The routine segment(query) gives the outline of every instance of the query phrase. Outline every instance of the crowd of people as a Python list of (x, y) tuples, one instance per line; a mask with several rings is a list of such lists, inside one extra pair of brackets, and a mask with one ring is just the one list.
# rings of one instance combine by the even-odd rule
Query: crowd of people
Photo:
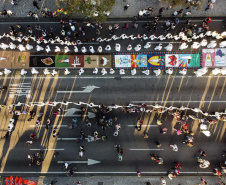
[[(112, 51), (113, 48), (119, 52), (123, 49), (130, 51), (133, 49), (139, 52), (142, 48), (147, 49), (151, 47), (154, 40), (162, 41), (165, 40), (171, 40), (180, 41), (179, 50), (183, 50), (188, 48), (188, 43), (191, 43), (191, 49), (197, 49), (201, 47), (213, 48), (217, 47), (217, 41), (220, 40), (219, 47), (226, 47), (226, 42), (225, 40), (226, 32), (219, 33), (216, 31), (209, 31), (209, 25), (212, 19), (208, 17), (199, 25), (193, 22), (191, 18), (187, 18), (186, 22), (180, 30), (179, 34), (174, 35), (169, 32), (174, 32), (174, 31), (180, 23), (179, 17), (166, 20), (163, 26), (159, 26), (160, 15), (154, 18), (153, 22), (148, 21), (143, 25), (141, 27), (144, 32), (143, 34), (131, 35), (124, 33), (117, 37), (116, 29), (118, 33), (120, 29), (128, 30), (129, 29), (136, 29), (140, 26), (137, 21), (138, 17), (134, 16), (132, 26), (125, 22), (122, 27), (120, 24), (108, 25), (106, 29), (111, 37), (112, 38), (103, 38), (99, 36), (105, 33), (104, 25), (100, 23), (95, 23), (89, 22), (85, 25), (79, 25), (71, 19), (66, 20), (62, 18), (60, 22), (62, 29), (58, 30), (54, 27), (50, 25), (49, 30), (43, 28), (40, 24), (36, 24), (34, 28), (29, 25), (24, 26), (19, 24), (15, 26), (10, 26), (9, 33), (4, 33), (0, 38), (9, 38), (13, 41), (8, 44), (2, 42), (0, 46), (3, 50), (10, 49), (19, 49), (20, 51), (33, 50), (40, 52), (62, 52), (66, 53), (71, 52), (94, 53), (98, 52), (99, 53)], [(92, 45), (93, 42), (97, 43), (114, 41), (120, 39), (122, 40), (130, 38), (132, 40), (143, 40), (148, 42), (142, 46), (138, 44), (132, 47), (131, 43), (125, 48), (121, 48), (121, 45), (118, 43), (113, 47), (109, 44), (104, 47), (99, 45), (96, 51)], [(169, 43), (166, 47), (163, 47), (161, 42), (153, 49), (159, 51), (163, 49), (167, 51), (173, 51), (173, 44)], [(62, 49), (56, 45), (54, 51), (50, 48), (51, 45), (56, 43), (65, 47)], [(166, 34), (157, 36), (155, 33), (161, 28)], [(87, 50), (86, 46), (82, 46), (85, 43), (91, 43)], [(206, 37), (215, 39), (208, 43)], [(28, 42), (31, 41), (38, 44), (35, 46)], [(201, 42), (196, 42), (197, 39), (202, 39)], [(28, 43), (23, 46), (22, 42)], [(79, 46), (81, 45), (81, 50), (79, 50)], [(59, 36), (55, 34), (59, 32)], [(73, 49), (69, 48), (73, 45)], [(96, 32), (96, 35), (92, 34)], [(15, 44), (19, 42), (19, 45)], [(42, 47), (44, 43), (45, 47)]]
[[(88, 142), (95, 142), (99, 140), (104, 141), (111, 138), (106, 134), (98, 134), (108, 129), (114, 129), (114, 133), (113, 136), (118, 136), (121, 126), (113, 110), (119, 108), (125, 114), (137, 113), (142, 112), (149, 113), (156, 112), (157, 114), (156, 122), (160, 130), (160, 134), (166, 134), (168, 129), (164, 126), (164, 122), (161, 118), (164, 113), (166, 113), (176, 119), (176, 124), (173, 129), (174, 129), (176, 135), (184, 134), (185, 138), (183, 143), (190, 147), (194, 147), (194, 134), (191, 129), (188, 122), (189, 119), (198, 120), (200, 125), (205, 124), (205, 125), (210, 124), (215, 125), (218, 121), (222, 121), (226, 120), (225, 113), (216, 113), (212, 115), (202, 112), (199, 108), (176, 107), (165, 107), (158, 105), (148, 105), (144, 103), (136, 105), (132, 104), (124, 106), (116, 105), (108, 106), (101, 104), (97, 105), (90, 103), (77, 102), (79, 103), (73, 103), (80, 106), (80, 110), (78, 113), (78, 117), (73, 118), (71, 122), (68, 126), (69, 129), (79, 129), (83, 118), (84, 118), (87, 128), (88, 129), (80, 129), (80, 136), (78, 136), (76, 142), (79, 143), (78, 150), (78, 156), (82, 158), (85, 151), (84, 141), (88, 139)], [(26, 104), (20, 103), (20, 107), (15, 104), (8, 106), (9, 110), (9, 113), (15, 116), (19, 116), (23, 114), (29, 114), (29, 117), (27, 121), (36, 120), (36, 127), (40, 127), (40, 122), (43, 121), (43, 113), (41, 112), (36, 113), (35, 108), (38, 104)], [(48, 131), (53, 124), (55, 117), (64, 113), (63, 107), (56, 104), (67, 104), (70, 102), (63, 102), (54, 102), (42, 103), (41, 107), (46, 105), (53, 106), (57, 106), (52, 114), (46, 121), (45, 129)], [(201, 168), (207, 168), (210, 166), (210, 162), (204, 158), (209, 157), (204, 150), (200, 149), (195, 156), (197, 159), (197, 165)], [(28, 156), (29, 162), (29, 166), (37, 165), (41, 165), (45, 159), (41, 151)], [(183, 165), (178, 162), (172, 161), (173, 166), (167, 175), (171, 180), (179, 175)], [(214, 175), (221, 176), (226, 172), (225, 161), (221, 161), (214, 169)], [(77, 168), (68, 166), (71, 164), (66, 161), (64, 164), (64, 169), (67, 173), (68, 176), (73, 176)], [(164, 164), (164, 159), (160, 156), (154, 153), (150, 153), (150, 159), (154, 161), (159, 165)], [(119, 143), (118, 145), (114, 145), (118, 155), (118, 161), (122, 161), (124, 153), (123, 149)], [(93, 124), (97, 124), (99, 130), (94, 131), (93, 136), (88, 136), (87, 133), (88, 130)], [(13, 128), (16, 126), (13, 117), (10, 121), (8, 129), (9, 134), (8, 137), (12, 134)], [(36, 133), (30, 133), (30, 141), (27, 141), (28, 146), (32, 146), (36, 137)], [(139, 119), (135, 128), (140, 132), (143, 125), (143, 119)], [(95, 118), (90, 118), (85, 115), (89, 108), (95, 114)], [(53, 127), (51, 133), (52, 137), (56, 138), (59, 134), (56, 127)], [(179, 148), (176, 144), (173, 143), (168, 146), (172, 148), (173, 152), (178, 152)], [(161, 148), (161, 140), (154, 140), (154, 142), (158, 148)], [(144, 139), (148, 139), (150, 135), (146, 132), (144, 132)], [(60, 154), (56, 151), (53, 156), (55, 158)], [(25, 108), (18, 110), (23, 104), (27, 107)], [(138, 177), (142, 176), (139, 170), (137, 173)], [(165, 180), (163, 177), (161, 180), (164, 185)], [(205, 178), (200, 180), (204, 182)]]
[[(176, 118), (177, 123), (173, 128), (177, 136), (178, 135), (184, 134), (185, 135), (185, 139), (183, 143), (190, 147), (194, 147), (194, 134), (190, 127), (189, 126), (188, 120), (191, 119), (199, 121), (200, 131), (201, 132), (202, 132), (201, 125), (208, 125), (206, 124), (214, 125), (218, 122), (217, 117), (213, 118), (211, 118), (207, 115), (204, 116), (203, 114), (194, 116), (194, 115), (188, 113), (187, 109), (180, 109), (182, 110), (176, 109), (175, 111), (171, 109), (165, 109), (161, 107), (156, 107), (152, 110), (151, 111), (147, 105), (143, 103), (139, 107), (139, 108), (134, 105), (131, 105), (131, 107), (126, 107), (122, 108), (124, 113), (128, 113), (144, 111), (147, 112), (152, 111), (156, 111), (158, 115), (156, 121), (159, 126), (161, 126), (160, 131), (160, 133), (165, 134), (166, 134), (167, 130), (168, 129), (163, 126), (164, 123), (161, 118), (161, 117), (163, 113), (167, 113), (171, 116), (173, 116), (175, 120)], [(201, 149), (198, 151), (198, 155), (194, 155), (197, 159), (197, 165), (201, 168), (207, 168), (210, 166), (210, 162), (206, 159), (203, 158), (207, 156), (207, 155), (205, 151)], [(182, 166), (180, 163), (173, 161), (174, 167), (169, 171), (168, 176), (171, 180), (179, 175), (182, 168)], [(225, 160), (223, 163), (219, 163), (217, 167), (213, 169), (213, 174), (219, 176), (220, 176), (226, 172), (225, 167)], [(163, 158), (160, 157), (154, 153), (151, 153), (150, 156), (151, 160), (153, 160), (157, 162), (157, 164), (163, 164)], [(139, 131), (141, 131), (142, 123), (143, 125), (143, 119), (139, 120), (138, 119), (138, 124), (134, 127)], [(178, 152), (179, 148), (176, 144), (170, 144), (169, 147), (171, 147), (174, 152)], [(161, 143), (159, 140), (155, 140), (154, 142), (158, 148), (161, 147)], [(144, 138), (147, 139), (149, 138), (149, 134), (145, 132), (144, 133)], [(138, 178), (140, 175), (140, 171), (138, 171)], [(210, 137), (210, 134), (205, 136)]]

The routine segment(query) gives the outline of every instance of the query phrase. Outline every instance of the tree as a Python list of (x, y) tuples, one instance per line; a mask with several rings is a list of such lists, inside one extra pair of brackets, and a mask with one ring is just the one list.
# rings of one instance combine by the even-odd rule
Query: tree
[(106, 21), (106, 13), (110, 11), (115, 2), (115, 0), (59, 0), (57, 4), (57, 5), (65, 11), (69, 13), (69, 14), (80, 13), (86, 18), (90, 18), (93, 21), (99, 22), (103, 22)]
[(180, 5), (186, 5), (186, 0), (164, 0), (164, 1), (169, 3), (174, 7)]
[[(167, 2), (165, 3), (171, 4), (171, 5), (174, 9), (176, 6), (180, 6), (180, 5), (188, 7), (189, 3), (188, 4), (186, 0), (162, 0), (163, 2)], [(202, 0), (197, 1), (195, 0), (191, 0), (190, 3), (193, 6), (197, 8), (197, 10), (200, 10), (201, 6)]]

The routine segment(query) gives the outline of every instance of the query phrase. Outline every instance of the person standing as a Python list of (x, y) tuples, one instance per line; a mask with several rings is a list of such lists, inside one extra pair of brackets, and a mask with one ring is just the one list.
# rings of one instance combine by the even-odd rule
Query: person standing
[(159, 9), (159, 13), (158, 17), (161, 17), (163, 12), (165, 11), (165, 7), (163, 7)]
[(57, 182), (58, 181), (51, 181), (50, 185), (55, 185)]
[(200, 178), (201, 182), (201, 185), (203, 185), (207, 184), (207, 182), (204, 178)]
[(124, 11), (128, 11), (127, 10), (129, 7), (128, 3), (127, 5), (124, 6)]
[(38, 4), (36, 0), (33, 1), (33, 6), (37, 8), (37, 9), (41, 9), (38, 7)]
[(210, 10), (208, 9), (212, 10), (214, 7), (214, 5), (211, 1), (206, 8), (205, 11)]
[(137, 176), (140, 177), (141, 177), (141, 172), (139, 171), (137, 171)]
[(162, 176), (160, 180), (161, 180), (161, 185), (166, 185), (166, 181)]

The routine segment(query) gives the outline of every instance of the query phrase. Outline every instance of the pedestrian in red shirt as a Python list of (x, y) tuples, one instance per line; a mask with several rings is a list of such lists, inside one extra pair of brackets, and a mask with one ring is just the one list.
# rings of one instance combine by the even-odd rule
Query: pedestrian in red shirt
[(126, 22), (122, 28), (126, 30), (129, 28), (129, 24), (127, 23)]

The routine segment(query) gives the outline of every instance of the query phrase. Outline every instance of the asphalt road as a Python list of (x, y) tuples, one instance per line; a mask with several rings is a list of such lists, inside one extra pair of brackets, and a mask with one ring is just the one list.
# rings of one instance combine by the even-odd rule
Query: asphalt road
[[(72, 166), (78, 167), (77, 173), (81, 174), (108, 175), (130, 175), (139, 170), (145, 175), (158, 175), (165, 174), (174, 166), (173, 161), (178, 161), (184, 166), (180, 174), (187, 175), (198, 175), (200, 174), (211, 175), (214, 168), (222, 158), (223, 151), (225, 150), (225, 123), (220, 121), (215, 125), (209, 125), (209, 129), (211, 133), (211, 137), (207, 137), (200, 132), (198, 126), (198, 122), (190, 119), (188, 122), (189, 126), (195, 134), (194, 146), (191, 148), (183, 143), (185, 136), (184, 134), (179, 136), (173, 131), (173, 127), (178, 129), (179, 126), (172, 117), (166, 114), (163, 115), (163, 126), (156, 125), (157, 113), (124, 113), (119, 109), (114, 110), (107, 114), (107, 118), (112, 118), (117, 115), (117, 122), (121, 124), (122, 128), (117, 137), (113, 136), (114, 128), (108, 128), (104, 131), (96, 125), (96, 118), (91, 118), (92, 127), (87, 127), (84, 119), (78, 118), (78, 127), (72, 130), (67, 129), (71, 119), (77, 115), (78, 111), (70, 117), (62, 116), (53, 117), (53, 113), (59, 108), (59, 105), (55, 107), (50, 106), (40, 107), (35, 107), (34, 110), (44, 113), (41, 124), (38, 128), (34, 128), (36, 119), (27, 122), (28, 115), (21, 115), (17, 118), (15, 129), (9, 139), (1, 139), (0, 146), (2, 151), (1, 156), (1, 173), (6, 174), (14, 174), (21, 173), (37, 175), (43, 173), (63, 174), (61, 161), (73, 161)], [(126, 105), (132, 102), (135, 104), (145, 102), (149, 105), (153, 105), (156, 103), (167, 106), (186, 106), (194, 108), (198, 107), (205, 112), (225, 111), (225, 77), (220, 76), (214, 77), (207, 76), (197, 78), (194, 76), (169, 76), (163, 75), (159, 77), (150, 76), (141, 78), (134, 76), (125, 76), (120, 78), (117, 76), (83, 76), (77, 77), (76, 75), (52, 77), (35, 76), (31, 78), (29, 75), (25, 77), (19, 78), (14, 75), (0, 79), (1, 84), (9, 86), (8, 91), (2, 91), (1, 96), (0, 103), (7, 103), (7, 105), (20, 102), (56, 102), (69, 101), (76, 102), (80, 101), (98, 104), (110, 105), (114, 104), (121, 105)], [(99, 140), (91, 142), (86, 140), (76, 144), (75, 138), (79, 138), (81, 129), (84, 129), (86, 137), (92, 136), (94, 131), (98, 131), (99, 136), (108, 135), (108, 140), (104, 141)], [(211, 162), (210, 168), (204, 169), (199, 168), (194, 156), (201, 147), (208, 154), (205, 158)], [(34, 153), (39, 150), (43, 150), (45, 155), (45, 160), (41, 166), (28, 166), (29, 162), (27, 156)], [(1, 111), (1, 138), (5, 135), (9, 121), (12, 116), (8, 112), (7, 108), (3, 107)], [(54, 126), (57, 126), (60, 134), (57, 138), (52, 138), (51, 133), (53, 126), (47, 132), (44, 127), (48, 118), (50, 118)], [(117, 161), (117, 153), (113, 146), (116, 144), (120, 144), (124, 150), (123, 161)], [(163, 158), (165, 164), (159, 165), (150, 159), (150, 153), (154, 153)], [(28, 140), (31, 133), (36, 133), (37, 137), (35, 143), (29, 147), (24, 143)], [(139, 118), (144, 118), (144, 125), (139, 133), (134, 128)], [(80, 106), (69, 104), (68, 106), (62, 105), (63, 110), (67, 110), (71, 113), (72, 108), (80, 109)], [(79, 158), (78, 152), (81, 145), (85, 146), (85, 150), (83, 158)], [(179, 152), (175, 152), (168, 146), (171, 144), (177, 144), (179, 148)], [(92, 89), (92, 92), (84, 91), (84, 87), (91, 85), (99, 88)], [(159, 129), (163, 127), (169, 128), (167, 134), (160, 134)], [(153, 141), (156, 139), (163, 145), (158, 149)], [(148, 139), (143, 138), (144, 130), (150, 134)], [(86, 164), (92, 160), (98, 161), (98, 164), (88, 165)], [(52, 158), (55, 151), (59, 152), (58, 158)], [(15, 90), (22, 91), (17, 97)], [(71, 93), (58, 91), (81, 91)], [(192, 114), (191, 110), (186, 114)], [(90, 108), (87, 112), (91, 112)]]
[[(108, 53), (115, 52), (114, 48), (116, 43), (121, 43), (121, 52), (127, 52), (126, 48), (130, 43), (133, 48), (130, 52), (135, 52), (134, 47), (138, 44), (142, 44), (142, 51), (154, 51), (154, 49), (159, 43), (163, 43), (163, 49), (160, 51), (165, 51), (164, 47), (166, 47), (169, 43), (173, 44), (173, 51), (178, 51), (179, 45), (183, 42), (180, 40), (172, 40), (167, 39), (162, 41), (158, 40), (150, 41), (152, 40), (134, 39), (136, 40), (126, 39), (124, 40), (121, 39), (117, 40), (112, 40), (109, 42), (100, 42), (102, 43), (94, 42), (87, 42), (83, 44), (78, 46), (79, 52), (80, 54), (81, 50), (81, 46), (85, 46), (89, 52), (86, 53), (90, 53), (88, 48), (91, 44), (94, 48), (96, 52), (99, 45), (103, 47), (103, 53)], [(141, 34), (147, 34), (147, 29), (141, 26), (148, 22), (152, 24), (154, 20), (153, 18), (149, 18), (146, 20), (142, 19), (137, 21), (138, 25), (139, 25), (138, 29), (132, 28), (132, 20), (124, 21), (126, 20), (117, 20), (109, 21), (103, 24), (103, 29), (98, 37), (105, 38), (110, 38), (112, 37), (106, 29), (109, 25), (113, 25), (117, 23), (120, 25), (120, 29), (116, 30), (113, 35), (121, 36), (122, 34), (138, 36), (136, 35)], [(1, 27), (0, 34), (7, 33), (9, 32), (9, 26), (13, 26), (18, 33), (19, 31), (16, 27), (17, 24), (20, 24), (24, 26), (29, 25), (33, 28), (33, 35), (40, 36), (42, 32), (35, 30), (35, 25), (38, 24), (45, 30), (49, 33), (50, 31), (50, 26), (52, 26), (57, 30), (53, 32), (54, 37), (56, 36), (60, 36), (60, 32), (62, 29), (62, 25), (58, 22), (13, 22), (9, 23), (5, 22), (1, 22)], [(76, 23), (76, 32), (80, 32), (80, 36), (75, 39), (72, 31), (72, 35), (70, 36), (71, 40), (80, 40), (83, 42), (85, 38), (89, 40), (94, 37), (96, 37), (96, 30), (90, 28), (85, 25), (88, 23)], [(217, 30), (219, 33), (224, 31), (223, 24), (223, 18), (213, 18), (212, 22), (208, 24), (211, 31)], [(161, 35), (167, 35), (164, 33), (165, 27), (165, 22), (168, 20), (174, 21), (174, 18), (171, 17), (167, 18), (161, 18), (158, 25), (159, 30), (151, 32), (149, 36), (154, 33), (157, 37)], [(186, 18), (179, 18), (180, 22), (175, 29), (170, 31), (173, 35), (179, 34), (186, 21)], [(205, 17), (201, 18), (193, 18), (192, 23), (197, 25), (198, 28), (202, 25), (202, 21), (205, 20)], [(51, 50), (50, 54), (54, 53), (55, 46), (60, 46), (62, 54), (64, 50), (64, 46), (57, 43), (50, 45)], [(190, 49), (192, 42), (188, 43), (189, 47), (183, 51), (201, 51), (202, 48), (196, 49)], [(152, 42), (152, 46), (148, 49), (144, 49), (143, 47), (147, 42)], [(78, 28), (82, 26), (83, 26), (87, 35), (82, 35)], [(0, 42), (7, 43), (12, 41), (10, 38), (3, 38)], [(129, 22), (129, 29), (127, 30), (122, 29), (125, 22)], [(111, 46), (111, 51), (105, 51), (106, 44)], [(38, 44), (31, 40), (29, 43), (35, 47)], [(73, 45), (68, 47), (73, 54), (74, 49)], [(44, 52), (39, 52), (40, 56), (46, 54), (45, 50)], [(21, 44), (20, 42), (14, 41), (13, 43), (17, 45)], [(199, 42), (203, 39), (196, 39), (195, 42)], [(213, 40), (213, 38), (205, 38), (209, 41)], [(40, 44), (40, 46), (45, 47), (47, 44)], [(28, 43), (24, 41), (22, 44), (25, 45)], [(66, 29), (71, 29), (68, 25)], [(35, 49), (30, 51), (35, 53)], [(24, 28), (21, 32), (25, 33)], [(217, 40), (218, 44), (221, 40)]]

